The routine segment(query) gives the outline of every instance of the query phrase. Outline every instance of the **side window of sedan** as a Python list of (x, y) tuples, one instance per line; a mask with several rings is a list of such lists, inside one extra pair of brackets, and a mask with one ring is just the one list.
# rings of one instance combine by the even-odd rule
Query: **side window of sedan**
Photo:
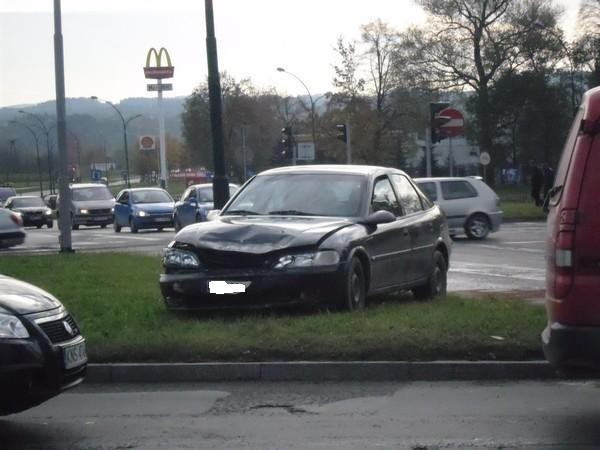
[(409, 214), (423, 210), (423, 208), (420, 197), (417, 192), (409, 181), (405, 176), (397, 174), (392, 174), (391, 176), (397, 191), (402, 208), (406, 214)]
[(121, 196), (118, 202), (122, 204), (128, 204), (129, 202), (129, 192), (124, 192)]
[(371, 204), (372, 213), (382, 210), (389, 211), (397, 217), (402, 215), (402, 210), (399, 204), (391, 184), (387, 176), (379, 179), (375, 182)]

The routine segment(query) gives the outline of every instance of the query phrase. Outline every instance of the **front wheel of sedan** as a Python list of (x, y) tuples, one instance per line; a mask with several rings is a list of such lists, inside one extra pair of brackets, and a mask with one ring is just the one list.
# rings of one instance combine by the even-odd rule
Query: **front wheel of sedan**
[(182, 228), (182, 226), (177, 215), (174, 218), (174, 228), (176, 232), (180, 231)]
[(482, 214), (475, 214), (469, 218), (465, 226), (465, 232), (469, 239), (476, 240), (480, 240), (485, 239), (488, 235), (490, 231), (490, 224), (488, 218)]
[(344, 293), (341, 306), (344, 310), (351, 311), (355, 311), (364, 309), (366, 302), (366, 287), (364, 271), (362, 264), (356, 257), (351, 260), (344, 288)]
[(118, 223), (116, 218), (115, 216), (113, 223), (113, 228), (116, 233), (119, 233), (121, 231), (121, 227)]
[(433, 255), (433, 267), (429, 276), (425, 284), (414, 288), (412, 290), (414, 297), (419, 300), (424, 300), (433, 298), (446, 296), (447, 282), (447, 265), (444, 257), (441, 252), (436, 250)]
[(129, 223), (129, 225), (131, 233), (138, 233), (138, 227), (135, 222), (133, 218), (130, 218)]

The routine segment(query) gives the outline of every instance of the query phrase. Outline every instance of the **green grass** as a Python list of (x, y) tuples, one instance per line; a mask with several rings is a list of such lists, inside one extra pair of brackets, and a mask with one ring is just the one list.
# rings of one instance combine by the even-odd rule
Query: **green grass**
[[(102, 253), (97, 254), (19, 256), (0, 256), (0, 272), (31, 282), (47, 290), (59, 298), (78, 319), (88, 342), (90, 357), (92, 362), (181, 361), (343, 360), (527, 359), (540, 358), (539, 333), (545, 322), (544, 310), (539, 306), (499, 298), (466, 299), (453, 296), (430, 302), (414, 302), (411, 296), (390, 296), (373, 303), (363, 313), (345, 313), (322, 310), (244, 312), (195, 316), (169, 313), (164, 309), (158, 285), (160, 258), (138, 255)], [(502, 341), (491, 336), (502, 336)]]
[(533, 202), (530, 196), (529, 187), (521, 184), (515, 185), (498, 185), (495, 190), (501, 200), (501, 207), (504, 212), (503, 220), (507, 221), (545, 221), (546, 216), (541, 207), (536, 206)]

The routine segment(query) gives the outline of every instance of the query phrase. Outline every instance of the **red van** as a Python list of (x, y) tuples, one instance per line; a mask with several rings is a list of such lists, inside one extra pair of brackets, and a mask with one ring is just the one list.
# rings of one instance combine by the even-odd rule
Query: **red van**
[(600, 88), (595, 88), (585, 94), (567, 139), (555, 178), (554, 186), (548, 194), (545, 205), (548, 209), (546, 248), (546, 301), (548, 324), (542, 333), (543, 349), (548, 361), (560, 369), (592, 369), (596, 371), (600, 369)]

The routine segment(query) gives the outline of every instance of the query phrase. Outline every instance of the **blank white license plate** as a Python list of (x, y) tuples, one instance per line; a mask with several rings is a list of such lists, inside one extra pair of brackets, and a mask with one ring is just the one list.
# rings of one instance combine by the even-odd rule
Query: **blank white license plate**
[(87, 356), (86, 345), (85, 340), (74, 345), (66, 347), (63, 347), (63, 357), (65, 369), (70, 369), (81, 365), (87, 362)]
[(225, 294), (235, 294), (244, 293), (251, 282), (247, 281), (209, 281), (209, 292), (212, 294), (222, 295)]

